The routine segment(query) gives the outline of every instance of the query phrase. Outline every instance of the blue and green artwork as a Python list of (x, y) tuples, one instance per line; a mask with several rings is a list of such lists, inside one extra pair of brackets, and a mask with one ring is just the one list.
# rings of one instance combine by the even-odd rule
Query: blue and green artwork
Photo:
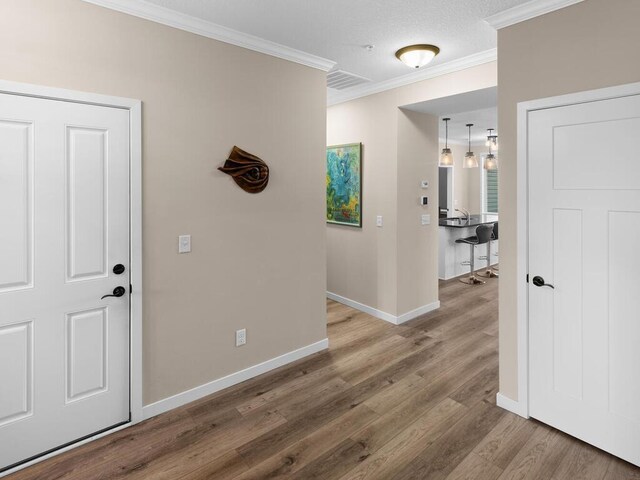
[(326, 196), (327, 200), (327, 222), (344, 225), (362, 227), (361, 182), (361, 143), (344, 145), (332, 146), (327, 148)]

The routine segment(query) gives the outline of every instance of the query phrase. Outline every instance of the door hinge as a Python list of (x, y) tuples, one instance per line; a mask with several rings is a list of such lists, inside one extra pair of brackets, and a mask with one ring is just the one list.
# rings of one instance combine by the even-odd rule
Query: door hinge
[(134, 293), (133, 292), (132, 284), (130, 284), (130, 294)]
[(526, 277), (526, 282), (529, 283), (529, 274), (527, 274)]

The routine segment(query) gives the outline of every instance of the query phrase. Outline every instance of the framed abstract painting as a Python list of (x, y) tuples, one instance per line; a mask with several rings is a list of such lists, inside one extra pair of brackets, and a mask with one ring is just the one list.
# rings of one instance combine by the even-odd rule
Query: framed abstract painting
[(357, 227), (362, 228), (362, 143), (354, 143), (327, 147), (326, 197), (327, 205), (326, 219), (328, 223)]

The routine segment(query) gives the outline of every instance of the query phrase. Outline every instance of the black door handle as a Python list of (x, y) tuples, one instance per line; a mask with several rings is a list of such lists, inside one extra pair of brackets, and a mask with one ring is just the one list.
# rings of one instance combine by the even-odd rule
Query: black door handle
[(546, 284), (544, 278), (539, 276), (534, 276), (532, 281), (535, 286), (540, 287), (545, 287), (543, 286), (549, 287), (553, 289), (556, 288), (551, 284)]
[(109, 297), (119, 297), (123, 296), (126, 292), (125, 288), (121, 286), (116, 286), (118, 287), (115, 287), (112, 294), (104, 295), (101, 299), (101, 300), (106, 298)]

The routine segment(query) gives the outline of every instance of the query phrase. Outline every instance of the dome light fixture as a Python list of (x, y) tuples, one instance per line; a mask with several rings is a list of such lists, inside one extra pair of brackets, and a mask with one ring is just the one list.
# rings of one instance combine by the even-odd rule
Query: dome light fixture
[(473, 151), (471, 151), (471, 127), (475, 124), (466, 124), (469, 130), (468, 142), (469, 148), (468, 146), (468, 151), (465, 155), (464, 163), (463, 164), (463, 168), (478, 168), (478, 162), (476, 157)]
[(446, 131), (445, 136), (445, 148), (442, 150), (438, 166), (441, 167), (453, 167), (454, 163), (453, 156), (451, 150), (448, 146), (448, 122), (452, 119), (448, 118), (442, 118), (445, 123), (445, 127)]
[(417, 69), (431, 62), (433, 59), (440, 51), (439, 47), (428, 44), (417, 44), (404, 47), (398, 50), (395, 55), (401, 61), (411, 68)]

